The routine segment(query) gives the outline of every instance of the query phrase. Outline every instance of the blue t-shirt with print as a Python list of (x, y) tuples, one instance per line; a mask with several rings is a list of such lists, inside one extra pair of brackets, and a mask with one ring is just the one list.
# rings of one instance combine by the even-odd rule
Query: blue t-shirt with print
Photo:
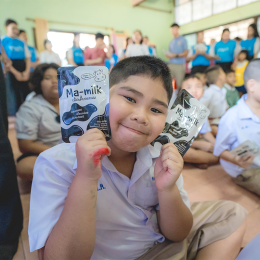
[(220, 60), (216, 60), (216, 63), (221, 62), (233, 62), (234, 57), (234, 53), (236, 46), (236, 41), (232, 40), (230, 40), (226, 42), (220, 41), (215, 45), (215, 55), (219, 56), (221, 58)]
[[(184, 52), (186, 50), (188, 50), (187, 43), (186, 39), (182, 36), (179, 36), (179, 37), (172, 39), (169, 45), (169, 52), (176, 54), (180, 54)], [(170, 63), (185, 64), (185, 58), (183, 57), (179, 58), (174, 58), (170, 59)]]
[[(210, 61), (204, 56), (200, 54), (198, 55), (197, 55), (195, 59), (192, 62), (192, 66), (197, 66), (199, 65), (208, 66), (210, 65)], [(209, 54), (210, 47), (209, 45), (205, 45), (207, 48), (206, 53)], [(195, 49), (195, 46), (192, 46), (192, 51), (194, 55), (196, 51)]]
[(4, 48), (8, 58), (12, 60), (23, 60), (26, 58), (25, 55), (25, 43), (19, 39), (17, 38), (11, 38), (7, 36), (5, 36), (4, 38), (3, 36), (2, 42), (3, 48)]
[(78, 64), (83, 64), (84, 62), (84, 55), (81, 49), (82, 48), (76, 47), (72, 47), (73, 57), (75, 63)]
[(37, 59), (36, 53), (36, 49), (34, 47), (30, 46), (28, 46), (28, 48), (31, 54), (31, 62), (35, 62)]
[(241, 41), (241, 45), (242, 49), (247, 50), (248, 50), (248, 55), (249, 57), (254, 55), (254, 46), (257, 38), (255, 37), (251, 39), (243, 40)]

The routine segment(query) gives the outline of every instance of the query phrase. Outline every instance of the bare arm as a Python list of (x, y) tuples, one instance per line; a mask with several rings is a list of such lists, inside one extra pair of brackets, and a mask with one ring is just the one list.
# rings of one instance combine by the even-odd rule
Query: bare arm
[(208, 132), (202, 135), (204, 139), (211, 143), (213, 145), (215, 145), (216, 140), (212, 133), (213, 132)]
[(195, 59), (198, 55), (197, 50), (194, 54), (189, 57), (187, 57), (186, 61), (189, 62)]
[(19, 148), (22, 153), (32, 153), (39, 154), (44, 151), (50, 148), (52, 148), (51, 147), (42, 143), (38, 142), (37, 142), (34, 140), (18, 139), (18, 144)]
[(226, 150), (220, 154), (220, 158), (224, 160), (229, 162), (246, 169), (247, 168), (253, 163), (254, 157), (255, 156), (249, 155), (248, 155), (241, 157), (236, 157), (232, 155), (230, 151)]
[(73, 58), (68, 58), (68, 63), (74, 66), (77, 66), (77, 64), (75, 63)]
[(177, 54), (171, 53), (170, 55), (169, 53), (165, 54), (166, 58), (170, 58), (168, 59), (175, 58), (179, 58), (186, 57), (187, 56), (189, 51), (187, 50), (186, 49), (183, 53)]
[(209, 142), (201, 140), (196, 140), (192, 143), (191, 147), (199, 149), (203, 151), (213, 153), (214, 145)]
[(40, 63), (40, 61), (38, 57), (37, 60), (35, 62), (31, 62), (31, 66), (34, 70)]
[(100, 57), (92, 60), (90, 59), (85, 60), (84, 64), (86, 65), (90, 65), (97, 64), (102, 62), (102, 58)]
[(189, 233), (193, 223), (193, 219), (192, 215), (190, 211), (184, 203), (179, 192), (178, 188), (175, 184), (174, 186), (170, 191), (166, 191), (158, 192), (158, 194), (160, 209), (157, 213), (158, 222), (162, 233), (166, 238), (172, 241), (177, 242), (183, 241), (187, 237)]

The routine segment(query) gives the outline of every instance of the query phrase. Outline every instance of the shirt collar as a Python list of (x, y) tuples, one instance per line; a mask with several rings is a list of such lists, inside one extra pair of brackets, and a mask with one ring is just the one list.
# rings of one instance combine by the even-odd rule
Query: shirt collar
[(224, 86), (225, 88), (231, 91), (235, 91), (235, 87), (230, 86), (229, 84), (225, 83)]
[(240, 120), (241, 119), (248, 119), (250, 118), (259, 123), (260, 123), (260, 119), (256, 116), (245, 102), (246, 99), (247, 101), (248, 95), (249, 94), (244, 94), (241, 98), (237, 103), (237, 104), (239, 108), (238, 111)]
[(39, 94), (37, 95), (30, 100), (29, 102), (35, 103), (44, 107), (46, 107), (52, 110), (52, 111), (57, 113), (58, 114), (56, 110), (53, 105), (48, 102), (41, 94)]
[(222, 91), (223, 88), (221, 88), (214, 84), (212, 84), (208, 87), (219, 91)]

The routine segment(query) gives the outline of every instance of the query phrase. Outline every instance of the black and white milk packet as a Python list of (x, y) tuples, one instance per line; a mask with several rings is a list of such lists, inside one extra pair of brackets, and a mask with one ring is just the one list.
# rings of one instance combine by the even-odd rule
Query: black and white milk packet
[(237, 147), (230, 151), (233, 156), (237, 156), (242, 157), (248, 155), (252, 155), (256, 157), (260, 154), (260, 149), (255, 142), (253, 142), (248, 140), (244, 142)]
[(183, 156), (189, 148), (194, 140), (197, 136), (204, 123), (207, 119), (210, 113), (209, 109), (202, 104), (185, 90), (181, 90), (178, 95), (176, 100), (174, 94), (170, 101), (169, 106), (165, 127), (163, 131), (151, 144), (151, 145), (160, 150), (162, 145), (170, 142), (174, 143), (178, 150), (181, 155)]
[(82, 135), (89, 129), (94, 128), (100, 129), (105, 135), (108, 141), (111, 137), (111, 131), (109, 123), (109, 81), (108, 68), (101, 66), (92, 67), (88, 66), (80, 66), (78, 67), (60, 67), (58, 70), (58, 81), (59, 99), (61, 126), (62, 140), (67, 143), (76, 142), (77, 138)]

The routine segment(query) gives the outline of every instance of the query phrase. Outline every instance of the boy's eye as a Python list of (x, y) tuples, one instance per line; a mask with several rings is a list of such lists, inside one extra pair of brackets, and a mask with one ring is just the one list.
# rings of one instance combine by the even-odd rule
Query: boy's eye
[(163, 113), (157, 109), (153, 108), (150, 110), (155, 113)]
[(124, 96), (127, 100), (133, 103), (135, 103), (135, 100), (132, 98), (125, 96)]

